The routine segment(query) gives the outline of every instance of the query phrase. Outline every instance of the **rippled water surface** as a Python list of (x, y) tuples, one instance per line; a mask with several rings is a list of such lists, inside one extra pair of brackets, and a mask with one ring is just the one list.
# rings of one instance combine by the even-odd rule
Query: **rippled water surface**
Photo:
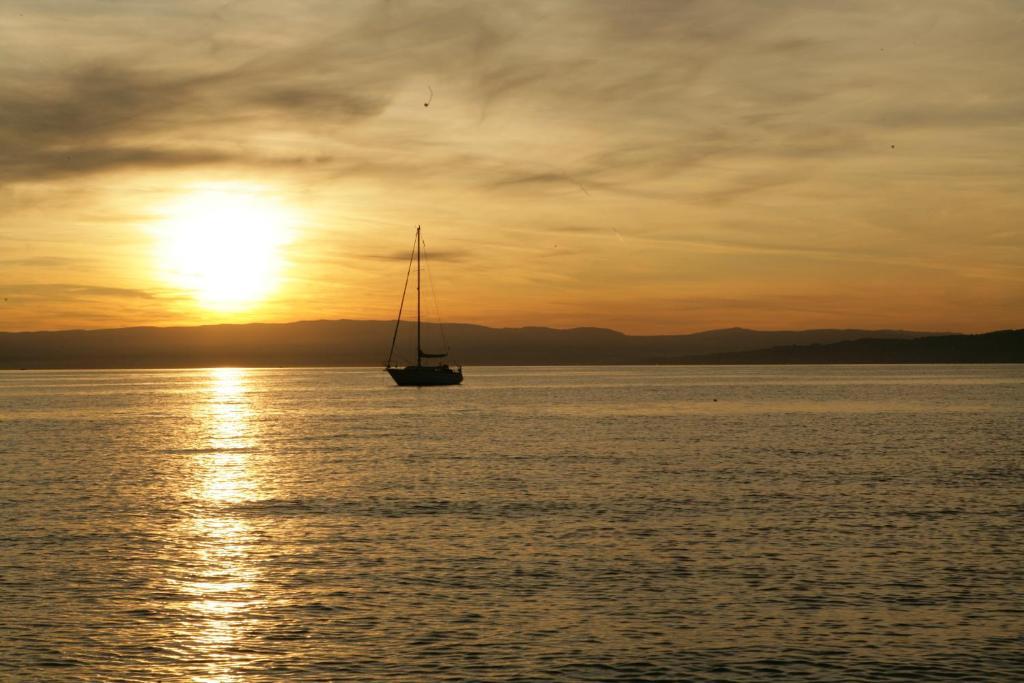
[(0, 679), (80, 681), (579, 680), (1008, 680), (1024, 676), (1024, 370), (1019, 366), (869, 367), (471, 368), (462, 387), (416, 390), (389, 386), (382, 371), (362, 369), (0, 372)]

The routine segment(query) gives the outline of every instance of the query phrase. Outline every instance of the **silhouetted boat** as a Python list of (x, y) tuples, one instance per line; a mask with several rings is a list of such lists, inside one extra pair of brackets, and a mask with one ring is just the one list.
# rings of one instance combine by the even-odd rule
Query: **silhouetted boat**
[(455, 385), (462, 383), (463, 376), (461, 367), (451, 368), (448, 364), (424, 365), (422, 359), (440, 359), (448, 357), (448, 348), (442, 353), (425, 353), (422, 348), (421, 339), (421, 256), (422, 249), (421, 228), (417, 225), (415, 247), (410, 259), (409, 272), (412, 266), (412, 259), (415, 258), (417, 274), (416, 288), (417, 294), (416, 341), (416, 364), (404, 367), (392, 367), (392, 360), (397, 339), (405, 297), (408, 287), (409, 271), (405, 282), (391, 347), (385, 369), (399, 386), (432, 386)]

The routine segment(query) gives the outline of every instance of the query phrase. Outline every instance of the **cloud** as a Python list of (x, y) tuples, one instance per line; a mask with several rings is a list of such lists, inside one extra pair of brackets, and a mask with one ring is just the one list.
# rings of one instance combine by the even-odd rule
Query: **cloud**
[(78, 266), (89, 262), (89, 259), (51, 256), (38, 256), (36, 257), (6, 258), (0, 259), (0, 265), (11, 266), (23, 266), (44, 268)]
[[(366, 253), (351, 253), (344, 256), (343, 260), (362, 260), (366, 259), (380, 261), (389, 261), (408, 262), (410, 259), (410, 252), (393, 252), (384, 254)], [(471, 252), (464, 250), (449, 250), (429, 251), (424, 248), (424, 256), (428, 258), (432, 261), (449, 262), (462, 262), (467, 260), (470, 256)]]
[[(454, 107), (482, 111), (493, 126), (539, 126), (599, 139), (553, 169), (539, 157), (489, 182), (494, 188), (604, 182), (609, 190), (645, 193), (644, 182), (697, 169), (721, 158), (762, 160), (859, 154), (867, 141), (882, 136), (871, 128), (1014, 121), (1024, 109), (1024, 98), (1004, 88), (998, 101), (947, 102), (931, 87), (902, 92), (898, 108), (869, 105), (915, 72), (926, 78), (927, 70), (879, 53), (849, 54), (866, 40), (893, 44), (894, 27), (865, 33), (873, 14), (854, 5), (840, 5), (831, 12), (808, 12), (801, 2), (767, 6), (759, 2), (650, 2), (636, 5), (611, 2), (534, 3), (486, 10), (474, 4), (436, 6), (418, 2), (371, 2), (340, 7), (317, 3), (297, 7), (285, 16), (260, 3), (215, 7), (184, 4), (164, 17), (182, 37), (178, 45), (148, 28), (153, 19), (148, 4), (123, 5), (120, 13), (99, 3), (95, 38), (78, 38), (86, 51), (92, 39), (96, 58), (60, 70), (0, 69), (0, 140), (7, 151), (0, 163), (0, 178), (9, 181), (67, 177), (128, 168), (169, 169), (193, 166), (290, 167), (315, 158), (319, 170), (384, 178), (406, 177), (416, 167), (460, 169), (467, 177), (510, 165), (516, 148), (479, 150), (442, 132)], [(889, 19), (930, 29), (916, 40), (943, 39), (935, 17), (951, 11), (939, 5), (934, 11), (894, 12)], [(407, 87), (416, 90), (406, 115), (396, 118), (393, 109)], [(431, 83), (438, 88), (428, 119), (418, 99)], [(122, 51), (99, 50), (103, 40), (122, 40)], [(844, 93), (862, 93), (852, 106), (841, 107)], [(977, 74), (956, 68), (952, 77), (976, 79)], [(997, 82), (1008, 78), (1004, 68), (986, 76)], [(145, 39), (127, 37), (129, 26), (138, 27)], [(221, 45), (214, 52), (196, 46), (212, 41)], [(405, 144), (416, 148), (398, 164)], [(227, 20), (224, 25), (209, 22), (215, 14)], [(274, 141), (287, 136), (288, 148)]]
[(526, 190), (538, 191), (547, 188), (556, 189), (565, 192), (582, 192), (589, 195), (589, 191), (582, 182), (565, 174), (546, 172), (540, 172), (521, 175), (511, 175), (489, 183), (489, 187), (494, 188), (521, 187)]
[(13, 297), (62, 301), (84, 299), (95, 297), (130, 299), (155, 299), (159, 297), (152, 292), (140, 289), (109, 287), (79, 284), (56, 283), (48, 284), (15, 284), (0, 284), (0, 291), (4, 297)]
[(229, 161), (232, 157), (213, 150), (174, 150), (154, 148), (126, 147), (100, 147), (84, 148), (74, 147), (62, 150), (46, 149), (30, 150), (24, 148), (16, 158), (9, 157), (6, 163), (0, 163), (0, 179), (25, 181), (86, 175), (111, 170), (156, 168), (163, 169), (212, 165)]

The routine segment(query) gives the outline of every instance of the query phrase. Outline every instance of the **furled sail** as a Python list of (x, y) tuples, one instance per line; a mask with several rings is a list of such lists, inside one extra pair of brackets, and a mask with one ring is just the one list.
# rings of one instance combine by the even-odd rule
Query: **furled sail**
[[(463, 378), (461, 366), (451, 367), (446, 362), (435, 364), (424, 364), (424, 359), (443, 359), (449, 356), (443, 328), (439, 319), (437, 325), (441, 335), (440, 347), (447, 348), (443, 353), (426, 353), (422, 349), (421, 293), (422, 261), (426, 259), (423, 251), (425, 246), (421, 237), (421, 228), (417, 225), (415, 242), (408, 266), (391, 345), (385, 365), (387, 371), (399, 386), (436, 386), (461, 384)], [(416, 269), (416, 364), (403, 367), (392, 367), (392, 361), (396, 345), (411, 274), (414, 264)]]

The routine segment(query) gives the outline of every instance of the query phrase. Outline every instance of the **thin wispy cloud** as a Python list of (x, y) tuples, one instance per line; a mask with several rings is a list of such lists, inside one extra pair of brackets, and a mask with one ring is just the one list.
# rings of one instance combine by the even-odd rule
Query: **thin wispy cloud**
[(53, 299), (68, 300), (87, 299), (91, 297), (142, 299), (153, 299), (157, 296), (147, 290), (64, 283), (26, 284), (3, 284), (2, 289), (6, 296), (22, 297), (30, 299)]

